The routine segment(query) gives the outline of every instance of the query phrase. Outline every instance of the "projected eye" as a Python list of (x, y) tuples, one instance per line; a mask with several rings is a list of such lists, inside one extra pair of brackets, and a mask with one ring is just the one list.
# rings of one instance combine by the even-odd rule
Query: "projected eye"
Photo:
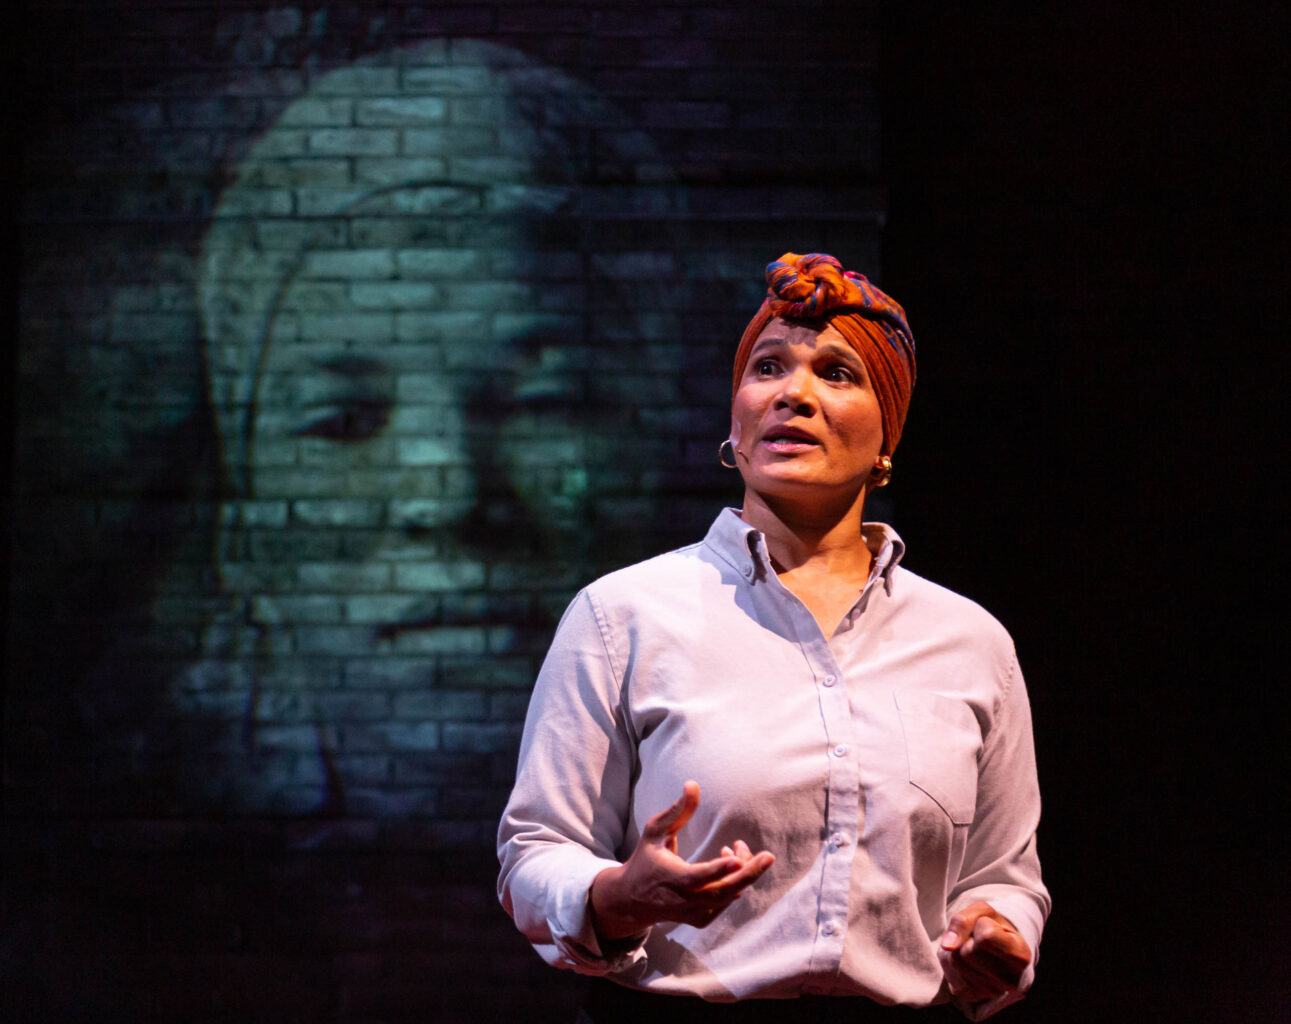
[(319, 438), (336, 441), (362, 441), (371, 438), (384, 429), (389, 420), (391, 409), (389, 401), (380, 400), (357, 400), (328, 406), (320, 410), (293, 432), (298, 436)]
[(514, 411), (536, 413), (575, 409), (584, 400), (584, 390), (579, 380), (572, 374), (542, 374), (523, 378), (517, 382), (510, 395), (510, 405)]

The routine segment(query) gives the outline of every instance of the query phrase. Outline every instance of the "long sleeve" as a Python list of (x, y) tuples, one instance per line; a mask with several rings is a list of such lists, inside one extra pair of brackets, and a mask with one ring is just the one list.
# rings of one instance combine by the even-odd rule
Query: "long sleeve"
[(622, 669), (614, 664), (603, 630), (607, 628), (587, 592), (582, 592), (567, 609), (536, 682), (522, 738), (516, 783), (499, 828), (499, 898), (518, 926), (546, 962), (589, 974), (604, 974), (642, 956), (639, 945), (626, 953), (602, 951), (591, 925), (588, 904), (591, 882), (603, 869), (617, 865), (630, 804), (632, 771), (635, 755), (621, 707)]
[(1043, 927), (1051, 906), (1048, 892), (1042, 881), (1036, 845), (1036, 830), (1040, 816), (1040, 801), (1029, 703), (1021, 671), (1014, 656), (995, 719), (981, 754), (976, 809), (960, 874), (948, 897), (948, 917), (974, 901), (986, 901), (1013, 924), (1032, 950), (1032, 960), (1022, 977), (1018, 992), (979, 1004), (960, 1005), (971, 1020), (983, 1020), (1019, 999), (1033, 981)]

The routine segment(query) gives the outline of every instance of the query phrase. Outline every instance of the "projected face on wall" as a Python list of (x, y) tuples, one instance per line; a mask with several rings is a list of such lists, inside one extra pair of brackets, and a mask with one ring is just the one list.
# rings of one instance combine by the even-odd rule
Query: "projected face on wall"
[(200, 287), (211, 391), (231, 497), (222, 507), (214, 555), (228, 609), (209, 634), (206, 664), (183, 683), (176, 699), (214, 729), (212, 766), (206, 790), (239, 810), (438, 815), (445, 795), (436, 774), (490, 766), (489, 754), (512, 750), (529, 681), (556, 618), (573, 590), (599, 569), (660, 547), (658, 537), (641, 537), (643, 478), (680, 452), (678, 440), (644, 429), (650, 414), (682, 406), (677, 374), (660, 373), (657, 355), (674, 337), (666, 252), (651, 251), (648, 230), (614, 222), (624, 211), (612, 192), (628, 183), (637, 202), (652, 193), (639, 179), (661, 173), (642, 138), (620, 124), (585, 86), (498, 46), (463, 44), (401, 52), (322, 76), (251, 148), (219, 203), (202, 255)]

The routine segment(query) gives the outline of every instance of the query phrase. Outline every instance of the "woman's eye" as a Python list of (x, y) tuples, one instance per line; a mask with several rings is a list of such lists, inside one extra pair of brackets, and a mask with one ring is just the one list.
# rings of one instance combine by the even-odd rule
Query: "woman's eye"
[(361, 441), (369, 439), (384, 429), (389, 420), (391, 410), (389, 402), (384, 400), (358, 400), (324, 408), (295, 431), (296, 436), (319, 438), (336, 441)]
[(835, 365), (830, 367), (826, 370), (824, 375), (826, 379), (832, 382), (842, 383), (854, 381), (855, 377), (851, 370), (844, 366), (840, 365)]
[(762, 359), (756, 365), (756, 371), (759, 376), (771, 376), (776, 372), (778, 365), (775, 360), (769, 359)]

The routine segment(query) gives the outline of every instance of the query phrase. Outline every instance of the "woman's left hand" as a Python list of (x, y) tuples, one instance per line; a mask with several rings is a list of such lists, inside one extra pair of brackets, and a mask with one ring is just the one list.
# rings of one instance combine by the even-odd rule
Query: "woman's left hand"
[(1031, 961), (1031, 948), (1010, 922), (985, 901), (978, 901), (962, 909), (952, 917), (941, 940), (938, 955), (952, 995), (969, 1002), (986, 1000), (1016, 990), (1022, 974)]

